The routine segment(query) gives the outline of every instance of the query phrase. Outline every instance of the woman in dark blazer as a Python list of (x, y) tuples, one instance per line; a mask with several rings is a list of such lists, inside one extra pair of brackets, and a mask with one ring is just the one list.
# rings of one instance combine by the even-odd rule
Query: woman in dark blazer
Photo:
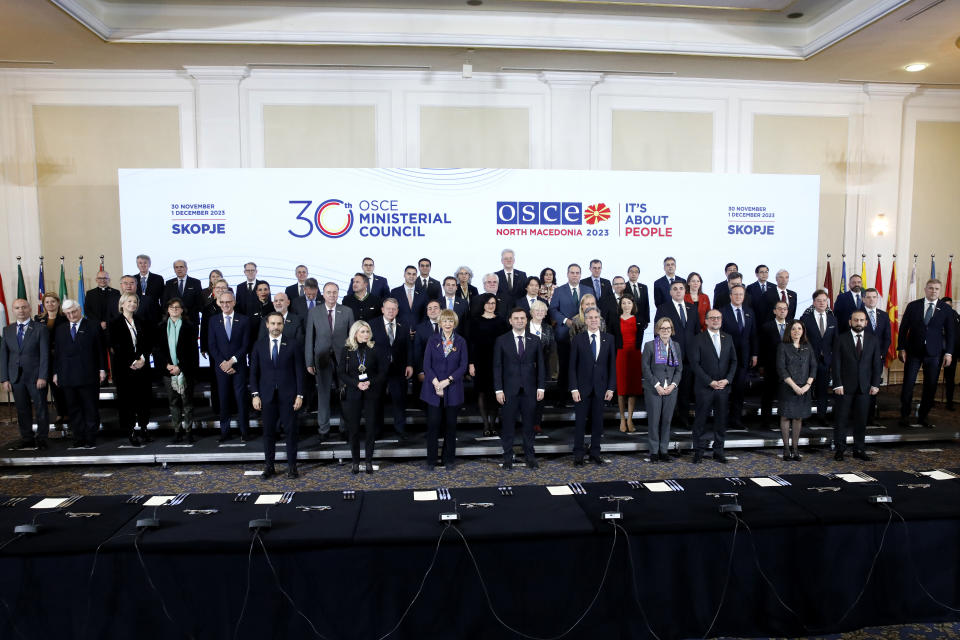
[(142, 437), (147, 443), (152, 440), (147, 431), (150, 404), (152, 399), (151, 376), (150, 372), (151, 332), (142, 321), (134, 316), (139, 304), (137, 294), (125, 293), (120, 297), (119, 306), (121, 315), (110, 322), (107, 328), (112, 374), (116, 389), (120, 429), (129, 433), (130, 444), (140, 447), (141, 443), (134, 426), (139, 423)]
[(456, 297), (464, 299), (470, 304), (474, 296), (478, 295), (478, 290), (475, 286), (471, 284), (473, 273), (469, 267), (465, 266), (460, 266), (455, 275), (457, 279), (457, 286)]
[(674, 332), (672, 320), (663, 316), (656, 322), (653, 341), (645, 343), (642, 354), (642, 370), (646, 409), (648, 416), (648, 442), (651, 462), (673, 462), (668, 453), (671, 422), (678, 394), (677, 389), (682, 377), (682, 355), (679, 345), (671, 339)]
[(440, 332), (431, 336), (426, 345), (423, 364), (424, 380), (421, 391), (421, 398), (427, 405), (427, 469), (434, 469), (437, 459), (439, 433), (442, 423), (444, 430), (444, 440), (442, 462), (449, 469), (453, 468), (456, 446), (456, 427), (457, 415), (464, 402), (464, 389), (463, 380), (468, 364), (467, 342), (455, 331), (459, 319), (454, 311), (446, 309), (441, 312), (439, 319)]
[[(542, 351), (548, 379), (555, 379), (551, 372), (551, 358), (554, 354), (556, 345), (553, 326), (549, 322), (547, 305), (541, 300), (537, 300), (531, 305), (528, 331), (540, 339)], [(534, 433), (541, 433), (543, 411), (546, 399), (537, 402), (534, 427)]]
[[(798, 442), (803, 420), (812, 414), (812, 395), (811, 388), (817, 373), (817, 363), (814, 351), (806, 338), (806, 327), (802, 321), (795, 319), (787, 326), (777, 352), (777, 371), (781, 382), (778, 397), (778, 406), (783, 444), (783, 461), (800, 461), (801, 457), (798, 451)], [(792, 452), (787, 445), (792, 441)]]
[(43, 312), (34, 317), (34, 321), (43, 324), (47, 327), (49, 339), (49, 361), (51, 365), (51, 371), (47, 377), (57, 414), (54, 424), (63, 425), (68, 415), (68, 411), (65, 394), (61, 386), (53, 382), (52, 370), (55, 354), (55, 338), (58, 327), (68, 321), (61, 309), (61, 301), (58, 295), (52, 292), (46, 292), (42, 298)]
[(194, 443), (193, 424), (193, 393), (199, 366), (199, 355), (197, 343), (197, 328), (184, 313), (182, 300), (178, 297), (172, 297), (166, 304), (168, 318), (161, 323), (155, 335), (154, 362), (163, 379), (168, 401), (172, 423), (176, 432), (174, 442), (178, 443), (183, 441), (185, 432), (189, 443)]
[(352, 473), (359, 474), (359, 462), (360, 422), (362, 413), (365, 420), (365, 473), (373, 474), (373, 456), (375, 440), (378, 429), (377, 419), (383, 386), (389, 367), (389, 363), (381, 363), (374, 345), (371, 327), (366, 321), (358, 320), (350, 326), (343, 358), (338, 367), (338, 371), (340, 384), (345, 385), (343, 400), (343, 418), (348, 428), (352, 457)]

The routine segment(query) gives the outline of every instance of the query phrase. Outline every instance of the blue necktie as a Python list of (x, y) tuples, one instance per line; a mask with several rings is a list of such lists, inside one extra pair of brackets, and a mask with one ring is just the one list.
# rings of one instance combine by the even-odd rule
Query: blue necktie
[(596, 334), (591, 334), (591, 342), (593, 353), (595, 360), (598, 358), (598, 344), (596, 340)]
[(308, 300), (307, 303), (308, 309), (313, 309), (315, 304), (315, 301), (313, 300)]
[(141, 290), (142, 295), (145, 295), (147, 286), (147, 278), (142, 276), (141, 277)]
[(736, 311), (738, 327), (738, 328), (741, 333), (744, 329), (744, 324), (741, 309), (737, 308)]
[(453, 299), (448, 298), (448, 309), (452, 310), (453, 308)]
[(181, 297), (183, 296), (184, 286), (184, 282), (181, 278), (181, 280), (179, 280), (178, 288), (180, 298)]
[(682, 303), (678, 303), (678, 308), (679, 316), (681, 327), (685, 327), (686, 323), (686, 318), (684, 306), (686, 306)]
[(71, 327), (71, 336), (72, 340), (75, 340), (77, 333), (77, 324), (72, 322)]
[(18, 331), (17, 336), (18, 342), (18, 346), (22, 348), (24, 333), (24, 329), (25, 325), (21, 323), (18, 323)]
[(929, 324), (929, 323), (933, 316), (935, 303), (929, 301), (927, 308), (923, 321), (925, 325)]
[(224, 318), (224, 324), (226, 336), (229, 342), (231, 338), (232, 330), (232, 319), (229, 315)]
[(278, 339), (273, 339), (272, 360), (274, 367), (276, 367), (278, 360)]

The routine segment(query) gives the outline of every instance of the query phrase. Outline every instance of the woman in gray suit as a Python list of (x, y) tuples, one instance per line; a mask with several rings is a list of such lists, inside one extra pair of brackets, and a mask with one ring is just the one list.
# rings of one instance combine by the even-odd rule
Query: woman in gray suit
[[(803, 419), (811, 415), (812, 396), (811, 388), (817, 374), (817, 363), (814, 351), (808, 343), (804, 323), (795, 318), (784, 331), (783, 342), (778, 346), (777, 359), (777, 371), (781, 381), (778, 399), (778, 406), (783, 444), (783, 461), (800, 461), (801, 457), (798, 451), (798, 443)], [(792, 452), (787, 444), (792, 442)]]
[(682, 356), (679, 345), (672, 340), (674, 329), (671, 319), (663, 316), (656, 323), (654, 332), (656, 337), (644, 345), (642, 356), (642, 373), (645, 396), (645, 403), (648, 419), (648, 441), (651, 462), (673, 462), (668, 453), (671, 421), (677, 398), (677, 388), (680, 382), (682, 373)]

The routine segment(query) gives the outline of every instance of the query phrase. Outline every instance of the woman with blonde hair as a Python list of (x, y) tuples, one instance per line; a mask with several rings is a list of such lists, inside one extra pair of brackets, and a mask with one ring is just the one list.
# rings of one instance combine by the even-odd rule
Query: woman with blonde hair
[(347, 427), (351, 447), (352, 461), (352, 473), (359, 473), (359, 439), (361, 412), (365, 420), (366, 437), (364, 446), (365, 458), (365, 473), (373, 474), (373, 457), (375, 438), (378, 430), (377, 419), (381, 393), (388, 369), (388, 364), (380, 362), (372, 337), (371, 327), (366, 321), (360, 320), (353, 323), (349, 330), (343, 359), (339, 366), (339, 379), (343, 389), (343, 417)]
[(431, 335), (426, 346), (423, 363), (424, 379), (420, 397), (427, 405), (427, 453), (426, 468), (435, 469), (438, 455), (438, 439), (442, 428), (444, 437), (444, 442), (441, 461), (450, 470), (455, 464), (457, 415), (464, 402), (464, 390), (463, 379), (467, 371), (468, 363), (467, 343), (464, 338), (455, 332), (458, 322), (458, 315), (453, 311), (445, 308), (439, 316), (439, 332)]
[[(151, 441), (147, 428), (152, 397), (152, 382), (150, 370), (150, 356), (153, 350), (152, 335), (154, 327), (148, 327), (135, 314), (139, 306), (139, 299), (136, 293), (123, 293), (118, 304), (121, 315), (108, 323), (107, 330), (113, 380), (116, 386), (116, 391), (120, 429), (128, 433), (130, 444), (139, 447), (142, 439), (147, 442)], [(137, 423), (140, 428), (139, 438), (135, 428)]]
[(671, 422), (678, 395), (677, 391), (682, 375), (682, 355), (679, 344), (672, 340), (674, 329), (672, 319), (662, 316), (655, 324), (654, 339), (643, 346), (642, 362), (645, 402), (648, 418), (648, 448), (651, 462), (673, 462), (668, 453)]

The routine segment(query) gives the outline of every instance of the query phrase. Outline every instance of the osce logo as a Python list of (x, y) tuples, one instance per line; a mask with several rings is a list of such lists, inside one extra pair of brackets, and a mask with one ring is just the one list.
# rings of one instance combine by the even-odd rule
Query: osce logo
[(322, 235), (334, 239), (343, 237), (349, 232), (353, 225), (354, 218), (352, 208), (339, 199), (327, 199), (316, 208), (315, 219), (316, 226)]
[(497, 201), (497, 225), (581, 225), (583, 220), (583, 202)]

